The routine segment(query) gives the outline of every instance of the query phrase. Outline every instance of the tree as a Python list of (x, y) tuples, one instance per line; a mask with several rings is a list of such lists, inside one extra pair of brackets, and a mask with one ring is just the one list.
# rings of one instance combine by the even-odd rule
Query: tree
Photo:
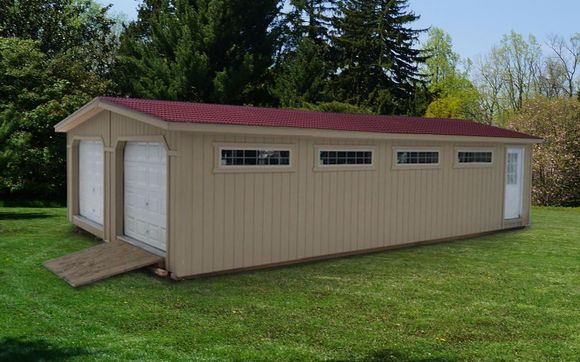
[(336, 10), (336, 0), (292, 0), (287, 5), (290, 9), (284, 16), (285, 30), (286, 34), (283, 38), (283, 50), (274, 69), (274, 84), (272, 93), (277, 97), (280, 105), (287, 107), (302, 107), (309, 103), (313, 104), (329, 100), (329, 80), (334, 71), (331, 61), (332, 50), (330, 46), (329, 35), (331, 28), (331, 21)]
[(509, 35), (504, 35), (499, 50), (499, 64), (502, 68), (506, 94), (506, 99), (511, 109), (520, 110), (524, 101), (530, 98), (534, 93), (540, 68), (541, 49), (534, 36), (529, 35), (527, 43), (521, 35), (512, 31)]
[(275, 48), (276, 34), (269, 29), (274, 23), (279, 11), (279, 0), (271, 0), (256, 2), (249, 0), (146, 0), (139, 9), (137, 21), (129, 25), (122, 36), (116, 71), (121, 75), (120, 90), (123, 95), (152, 98), (242, 104), (261, 104), (269, 102), (267, 82)]
[(50, 58), (40, 50), (38, 42), (13, 38), (0, 38), (0, 194), (5, 196), (49, 199), (62, 201), (65, 195), (66, 179), (65, 164), (66, 156), (65, 137), (54, 132), (53, 126), (95, 95), (106, 92), (107, 84), (94, 75), (86, 71), (83, 64), (78, 64), (66, 56)]
[(502, 95), (505, 85), (502, 70), (498, 65), (499, 63), (500, 52), (498, 48), (494, 46), (488, 55), (478, 60), (476, 73), (474, 77), (474, 83), (480, 95), (479, 101), (483, 114), (483, 119), (485, 123), (491, 124), (496, 123), (501, 116), (504, 108), (502, 100)]
[(540, 73), (538, 81), (538, 93), (548, 97), (557, 97), (565, 95), (566, 72), (565, 69), (560, 62), (552, 58), (547, 58), (544, 62), (543, 68)]
[(520, 34), (513, 32), (503, 36), (499, 47), (494, 46), (488, 55), (478, 61), (475, 77), (475, 84), (480, 94), (480, 107), (485, 113), (485, 119), (490, 123), (504, 124), (511, 113), (520, 109), (525, 101), (539, 92), (539, 80), (541, 72), (541, 63), (542, 55), (540, 47), (534, 36), (530, 35), (527, 41)]
[(53, 126), (94, 96), (106, 94), (112, 84), (107, 78), (116, 41), (111, 30), (115, 22), (106, 16), (107, 8), (90, 1), (32, 1), (9, 1), (0, 8), (0, 72), (0, 197), (5, 198), (40, 198), (47, 200), (64, 201), (66, 185), (65, 160), (66, 156), (65, 137), (61, 134), (55, 134)]
[(429, 38), (423, 43), (423, 52), (428, 55), (423, 71), (429, 81), (428, 86), (430, 92), (435, 95), (435, 99), (428, 105), (425, 116), (435, 118), (457, 118), (481, 120), (481, 112), (478, 103), (479, 94), (468, 77), (470, 62), (464, 62), (466, 70), (461, 70), (462, 61), (459, 55), (453, 51), (451, 36), (439, 28), (433, 27), (428, 32)]
[[(580, 60), (580, 33), (577, 33), (567, 41), (563, 38), (559, 36), (553, 35), (549, 37), (547, 44), (553, 52), (553, 56), (549, 58), (548, 69), (550, 75), (557, 73), (556, 77), (550, 77), (546, 79), (555, 79), (561, 81), (560, 85), (567, 96), (572, 97), (576, 94), (576, 74)], [(554, 87), (557, 82), (551, 82), (553, 91)]]
[(306, 103), (316, 103), (328, 100), (328, 83), (332, 73), (332, 68), (322, 52), (320, 47), (310, 39), (306, 38), (301, 41), (293, 54), (289, 54), (285, 60), (278, 66), (273, 93), (278, 97), (281, 106), (288, 107), (301, 107)]
[(107, 15), (110, 6), (102, 6), (91, 0), (11, 0), (4, 0), (0, 9), (0, 37), (30, 39), (37, 41), (40, 51), (50, 56), (70, 52), (83, 57), (86, 64), (90, 58), (91, 71), (104, 75), (109, 70), (112, 56), (116, 49), (116, 37), (112, 30), (115, 24), (115, 20)]
[(461, 60), (460, 55), (453, 51), (452, 37), (442, 29), (437, 27), (432, 27), (427, 32), (428, 38), (423, 44), (422, 48), (425, 54), (429, 54), (425, 62), (426, 73), (429, 78), (429, 84), (431, 88), (435, 88), (434, 91), (440, 91), (440, 88), (446, 88), (445, 84), (457, 76), (459, 66)]
[(463, 108), (463, 100), (458, 96), (444, 96), (446, 97), (441, 97), (434, 100), (429, 104), (425, 113), (425, 117), (430, 118), (443, 118), (464, 119), (469, 118), (465, 116)]
[(425, 58), (420, 50), (414, 47), (422, 30), (413, 29), (408, 25), (420, 17), (408, 10), (407, 0), (350, 0), (339, 3), (339, 15), (333, 23), (337, 33), (331, 39), (336, 52), (336, 65), (337, 71), (335, 85), (336, 99), (363, 107), (368, 107), (379, 113), (410, 113), (410, 101), (414, 96), (417, 85), (423, 82), (419, 69), (419, 64), (424, 62)]
[(533, 181), (532, 196), (535, 203), (540, 205), (567, 206), (580, 206), (580, 142), (580, 101), (568, 97), (548, 98), (539, 96), (524, 102), (524, 106), (510, 119), (509, 126), (516, 130), (540, 136), (545, 140), (544, 144), (534, 146), (533, 169)]
[(288, 27), (290, 37), (288, 47), (290, 49), (296, 48), (301, 41), (306, 38), (318, 45), (323, 45), (327, 46), (330, 39), (330, 30), (332, 26), (333, 15), (336, 11), (337, 5), (337, 0), (289, 0), (290, 11), (286, 15), (286, 20)]

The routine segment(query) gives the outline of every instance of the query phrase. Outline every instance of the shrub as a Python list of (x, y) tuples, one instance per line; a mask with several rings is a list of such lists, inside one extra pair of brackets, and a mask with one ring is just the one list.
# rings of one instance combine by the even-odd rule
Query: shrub
[(533, 202), (540, 205), (569, 206), (580, 206), (580, 101), (573, 98), (550, 98), (538, 97), (527, 102), (519, 112), (512, 116), (509, 122), (509, 126), (516, 130), (528, 133), (544, 138), (546, 143), (534, 146), (533, 169), (533, 187), (532, 192)]

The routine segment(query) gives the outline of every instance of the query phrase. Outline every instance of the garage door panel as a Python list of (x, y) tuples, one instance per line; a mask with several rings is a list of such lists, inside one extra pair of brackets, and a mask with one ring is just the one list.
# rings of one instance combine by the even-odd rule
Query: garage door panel
[(163, 163), (166, 155), (165, 154), (164, 149), (159, 143), (159, 147), (151, 147), (150, 145), (147, 147), (148, 153), (147, 152), (148, 159), (147, 161), (153, 164), (159, 164)]
[(150, 142), (128, 142), (125, 147), (125, 218), (125, 234), (130, 237), (162, 250), (166, 250), (166, 180), (167, 158), (165, 149), (160, 143)]
[(129, 231), (132, 232), (136, 232), (136, 222), (134, 218), (129, 216), (126, 216), (125, 218), (124, 229), (125, 227), (125, 232)]
[(165, 210), (164, 199), (164, 198), (156, 196), (157, 195), (152, 195), (148, 203), (148, 208), (153, 214), (158, 215), (162, 215), (164, 214), (163, 210)]
[(148, 174), (150, 179), (149, 180), (150, 185), (153, 186), (160, 187), (164, 187), (165, 185), (165, 181), (164, 183), (165, 177), (167, 175), (157, 168), (150, 168)]
[(104, 217), (103, 202), (104, 204), (104, 164), (103, 145), (101, 141), (83, 140), (79, 144), (79, 214), (84, 217), (102, 226)]

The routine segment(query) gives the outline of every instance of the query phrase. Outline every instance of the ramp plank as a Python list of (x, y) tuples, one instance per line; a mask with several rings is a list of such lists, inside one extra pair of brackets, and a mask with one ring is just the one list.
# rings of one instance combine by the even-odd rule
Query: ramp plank
[(69, 283), (72, 287), (77, 287), (88, 284), (117, 275), (151, 265), (163, 262), (164, 258), (127, 243), (118, 241), (116, 242), (105, 243), (67, 255), (47, 261), (43, 265), (48, 269)]

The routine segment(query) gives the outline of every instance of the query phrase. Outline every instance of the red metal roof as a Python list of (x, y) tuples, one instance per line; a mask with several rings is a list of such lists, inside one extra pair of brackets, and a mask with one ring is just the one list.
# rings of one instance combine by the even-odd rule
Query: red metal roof
[(541, 139), (537, 137), (514, 131), (465, 120), (376, 115), (331, 113), (300, 110), (197, 103), (112, 97), (100, 97), (100, 99), (170, 122), (176, 122), (275, 127), (282, 127), (380, 133), (405, 134), (419, 134), (465, 136)]

